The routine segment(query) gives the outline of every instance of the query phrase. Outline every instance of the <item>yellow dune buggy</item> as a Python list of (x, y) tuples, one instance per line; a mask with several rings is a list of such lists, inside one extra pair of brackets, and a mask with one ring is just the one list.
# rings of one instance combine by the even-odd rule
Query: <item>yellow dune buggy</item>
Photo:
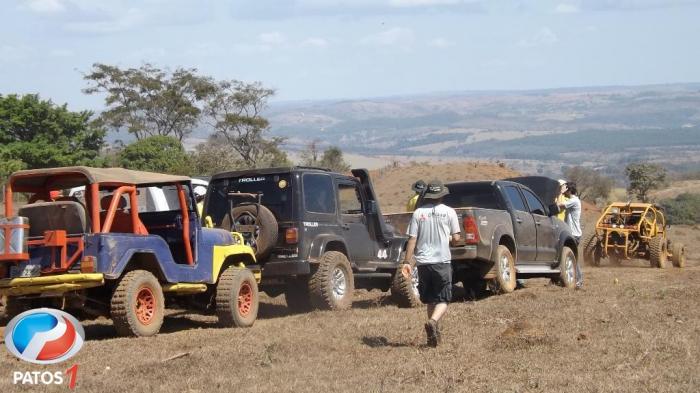
[(657, 205), (646, 203), (624, 203), (616, 202), (609, 205), (597, 221), (595, 231), (585, 236), (582, 240), (582, 248), (584, 262), (594, 266), (600, 266), (602, 259), (606, 258), (614, 265), (619, 265), (622, 260), (627, 260), (638, 258), (649, 260), (651, 267), (665, 268), (669, 259), (675, 267), (684, 268), (686, 261), (686, 254), (684, 245), (679, 242), (671, 242), (667, 236), (665, 217)]

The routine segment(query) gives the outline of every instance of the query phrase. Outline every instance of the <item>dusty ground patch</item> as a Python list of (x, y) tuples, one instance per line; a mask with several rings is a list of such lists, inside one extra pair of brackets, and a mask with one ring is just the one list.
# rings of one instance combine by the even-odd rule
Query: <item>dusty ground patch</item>
[[(425, 348), (422, 324), (424, 309), (401, 310), (387, 303), (379, 292), (360, 292), (351, 311), (288, 315), (281, 298), (265, 299), (260, 320), (250, 329), (215, 329), (212, 318), (173, 313), (166, 321), (163, 335), (142, 339), (116, 338), (108, 320), (87, 321), (88, 342), (74, 361), (80, 364), (79, 391), (102, 392), (220, 392), (390, 391), (571, 392), (697, 392), (700, 388), (700, 310), (696, 305), (700, 294), (700, 269), (694, 261), (688, 269), (650, 269), (638, 261), (623, 267), (586, 268), (586, 288), (578, 292), (549, 285), (547, 280), (530, 280), (526, 288), (507, 295), (453, 303), (443, 324), (444, 344), (437, 349)], [(10, 371), (45, 369), (24, 365), (2, 350), (0, 354), (0, 389), (4, 392), (41, 390), (11, 386)]]

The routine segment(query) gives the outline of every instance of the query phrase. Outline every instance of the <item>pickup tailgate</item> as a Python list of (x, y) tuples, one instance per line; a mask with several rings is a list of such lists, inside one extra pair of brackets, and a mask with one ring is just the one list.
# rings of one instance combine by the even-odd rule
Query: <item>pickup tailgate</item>
[[(512, 223), (508, 212), (500, 210), (469, 207), (455, 209), (460, 220), (461, 240), (451, 247), (452, 261), (483, 259), (481, 260), (489, 260), (492, 253), (493, 234), (501, 227), (512, 227)], [(395, 233), (405, 235), (407, 230), (408, 224), (412, 216), (411, 212), (384, 214), (385, 221), (392, 226)]]

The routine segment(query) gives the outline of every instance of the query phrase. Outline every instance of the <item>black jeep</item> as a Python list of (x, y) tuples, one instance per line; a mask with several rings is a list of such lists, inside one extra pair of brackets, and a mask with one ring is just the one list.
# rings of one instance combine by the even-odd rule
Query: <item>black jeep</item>
[(416, 279), (405, 278), (401, 271), (407, 238), (393, 234), (393, 229), (384, 222), (367, 170), (357, 169), (349, 176), (318, 168), (292, 167), (248, 170), (220, 173), (212, 177), (205, 201), (203, 217), (210, 217), (214, 226), (241, 233), (246, 243), (255, 249), (258, 262), (263, 268), (261, 289), (273, 297), (285, 293), (288, 306), (294, 310), (323, 309), (343, 309), (351, 306), (354, 288), (391, 290), (392, 297), (400, 306), (409, 307), (419, 304)]

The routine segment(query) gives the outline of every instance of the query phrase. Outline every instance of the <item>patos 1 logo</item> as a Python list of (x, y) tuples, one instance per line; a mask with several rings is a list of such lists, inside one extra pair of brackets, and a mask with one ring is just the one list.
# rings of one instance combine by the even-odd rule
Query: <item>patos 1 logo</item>
[(42, 308), (24, 312), (12, 319), (5, 330), (5, 343), (10, 353), (22, 360), (37, 364), (55, 364), (66, 360), (78, 353), (84, 343), (85, 335), (82, 325), (72, 316), (60, 310)]

